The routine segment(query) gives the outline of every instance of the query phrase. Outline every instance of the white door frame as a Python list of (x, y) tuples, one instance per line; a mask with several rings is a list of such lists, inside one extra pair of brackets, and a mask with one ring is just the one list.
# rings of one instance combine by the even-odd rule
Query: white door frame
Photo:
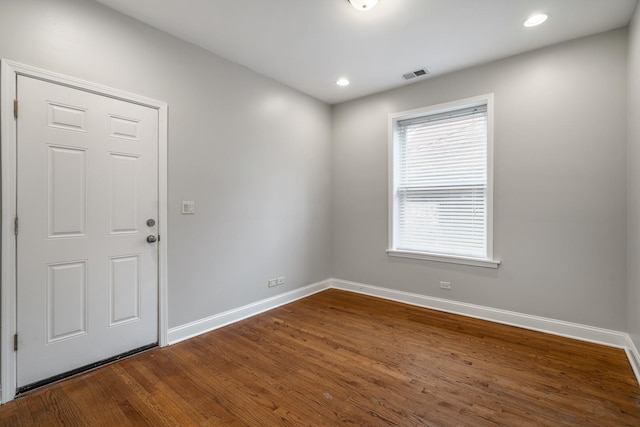
[(17, 91), (17, 76), (22, 75), (138, 104), (158, 110), (159, 120), (158, 134), (159, 138), (159, 194), (158, 235), (160, 236), (158, 250), (158, 304), (159, 346), (167, 346), (168, 319), (167, 284), (168, 273), (167, 266), (167, 200), (168, 108), (167, 103), (115, 89), (7, 60), (2, 60), (0, 72), (0, 143), (1, 211), (0, 280), (0, 323), (1, 327), (0, 342), (0, 370), (1, 404), (14, 399), (17, 385), (16, 354), (14, 350), (13, 338), (16, 333), (17, 304), (16, 299), (16, 240), (14, 232), (14, 220), (17, 209), (16, 203), (17, 191), (16, 183), (17, 163), (16, 149), (17, 139), (17, 123), (14, 119), (14, 102)]

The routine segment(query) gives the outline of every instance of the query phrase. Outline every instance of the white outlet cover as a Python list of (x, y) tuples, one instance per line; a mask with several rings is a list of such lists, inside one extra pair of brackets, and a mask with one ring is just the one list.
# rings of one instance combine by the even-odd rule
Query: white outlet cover
[(195, 214), (195, 201), (184, 201), (183, 199), (182, 204), (182, 214), (185, 215), (191, 214)]

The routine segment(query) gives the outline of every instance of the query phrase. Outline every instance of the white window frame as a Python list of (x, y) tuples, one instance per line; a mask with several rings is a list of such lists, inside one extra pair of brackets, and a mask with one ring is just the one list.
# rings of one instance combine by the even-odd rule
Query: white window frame
[[(492, 93), (459, 100), (393, 114), (389, 115), (388, 129), (389, 133), (389, 246), (387, 252), (390, 256), (460, 264), (482, 267), (495, 268), (499, 267), (500, 261), (493, 258), (493, 146), (494, 134), (493, 109), (494, 97)], [(487, 105), (487, 157), (486, 244), (486, 255), (482, 258), (475, 258), (424, 252), (416, 252), (397, 249), (396, 238), (398, 234), (397, 224), (398, 208), (396, 201), (397, 185), (399, 178), (397, 164), (399, 158), (398, 145), (396, 138), (396, 129), (399, 121), (457, 110), (476, 105)]]

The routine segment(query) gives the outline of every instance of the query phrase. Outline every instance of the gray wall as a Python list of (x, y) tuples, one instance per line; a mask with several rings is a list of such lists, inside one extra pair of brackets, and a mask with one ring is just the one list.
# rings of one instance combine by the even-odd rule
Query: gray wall
[(629, 50), (628, 131), (628, 223), (628, 256), (627, 260), (628, 282), (627, 309), (628, 313), (627, 330), (637, 348), (640, 348), (640, 6), (637, 6), (629, 31)]
[[(91, 1), (81, 0), (0, 0), (0, 57), (16, 61), (166, 101), (169, 105), (169, 323), (171, 328), (330, 277), (328, 249), (331, 134), (330, 109), (327, 105), (196, 47), (133, 20)], [(196, 200), (196, 216), (180, 216), (180, 200)], [(267, 278), (286, 276), (286, 285), (268, 290)]]
[[(618, 30), (536, 51), (328, 108), (325, 104), (88, 0), (0, 0), (0, 56), (169, 102), (169, 323), (176, 326), (332, 276), (381, 286), (619, 330), (626, 330), (626, 201), (627, 31)], [(387, 254), (387, 114), (490, 92), (495, 93), (495, 255), (504, 262), (498, 270), (389, 258)], [(629, 295), (637, 301), (640, 294), (638, 275), (630, 261)], [(196, 216), (180, 216), (180, 200), (197, 200)], [(631, 45), (634, 74), (638, 74), (638, 30), (634, 27)], [(637, 339), (640, 326), (638, 307), (632, 304), (628, 319)], [(268, 290), (265, 280), (284, 274), (287, 285)], [(637, 259), (640, 233), (630, 241), (629, 256)], [(630, 153), (639, 144), (637, 124), (629, 141)], [(452, 291), (439, 290), (439, 280), (452, 281)], [(638, 90), (637, 81), (631, 99), (637, 116)], [(631, 173), (632, 190), (640, 185), (640, 179)]]
[[(627, 30), (623, 29), (565, 43), (335, 106), (333, 110), (332, 256), (334, 277), (411, 292), (617, 330), (626, 330), (626, 218)], [(503, 261), (498, 270), (431, 262), (390, 258), (385, 252), (388, 246), (387, 176), (387, 114), (491, 92), (495, 93), (495, 197), (494, 236), (495, 256)], [(453, 290), (449, 291), (439, 289), (440, 280), (451, 281)]]

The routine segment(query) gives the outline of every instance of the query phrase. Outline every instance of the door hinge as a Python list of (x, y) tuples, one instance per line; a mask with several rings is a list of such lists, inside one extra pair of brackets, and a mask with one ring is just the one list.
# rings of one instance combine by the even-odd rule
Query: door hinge
[(18, 233), (18, 219), (17, 215), (14, 219), (14, 233), (17, 237)]
[(14, 351), (17, 351), (18, 349), (18, 336), (17, 332), (14, 336)]
[(16, 98), (13, 103), (13, 108), (14, 118), (17, 119), (18, 117), (18, 101)]

